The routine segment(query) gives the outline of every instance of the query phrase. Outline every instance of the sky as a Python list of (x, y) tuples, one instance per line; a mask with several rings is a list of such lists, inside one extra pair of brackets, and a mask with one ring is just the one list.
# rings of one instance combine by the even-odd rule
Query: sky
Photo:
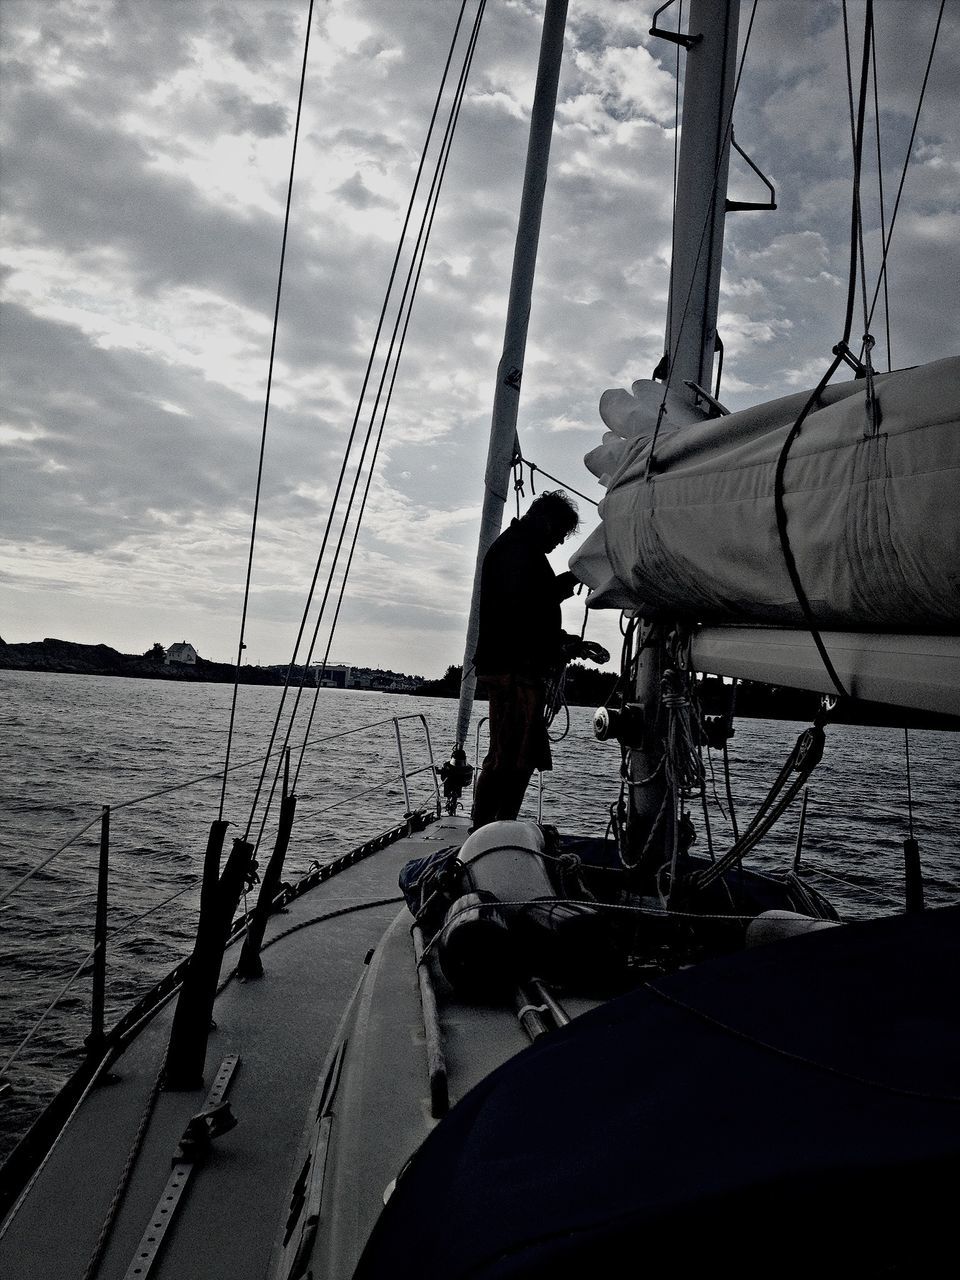
[[(303, 0), (0, 0), (2, 199), (0, 350), (0, 637), (14, 643), (50, 636), (137, 652), (187, 639), (208, 659), (232, 661), (239, 636), (307, 3)], [(460, 5), (454, 0), (318, 0), (313, 21), (265, 450), (246, 637), (249, 661), (280, 664), (292, 657), (424, 137)], [(331, 658), (434, 677), (461, 660), (479, 520), (487, 433), (502, 336), (542, 10), (535, 0), (488, 0)], [(518, 426), (524, 456), (594, 500), (603, 495), (581, 458), (600, 441), (599, 394), (650, 375), (662, 352), (670, 243), (676, 48), (648, 36), (653, 2), (571, 0)], [(735, 115), (736, 139), (777, 187), (778, 211), (729, 215), (719, 327), (726, 351), (721, 399), (734, 409), (815, 384), (841, 334), (849, 255), (850, 137), (840, 4), (759, 0)], [(960, 14), (948, 4), (893, 237), (889, 357), (894, 368), (957, 353), (960, 268), (960, 156), (955, 85), (960, 84)], [(937, 13), (936, 0), (877, 0), (880, 163), (872, 123), (862, 188), (870, 292), (879, 260), (878, 168), (889, 220)], [(748, 168), (732, 166), (731, 196), (763, 199)], [(590, 619), (587, 636), (616, 648), (617, 618)], [(888, 367), (883, 311), (874, 320), (878, 367)], [(857, 67), (864, 4), (848, 4)], [(565, 626), (579, 632), (584, 612), (576, 600), (565, 606)], [(597, 522), (590, 502), (580, 500), (584, 537)], [(339, 527), (335, 524), (321, 568), (321, 588)], [(332, 603), (317, 642), (322, 657)]]

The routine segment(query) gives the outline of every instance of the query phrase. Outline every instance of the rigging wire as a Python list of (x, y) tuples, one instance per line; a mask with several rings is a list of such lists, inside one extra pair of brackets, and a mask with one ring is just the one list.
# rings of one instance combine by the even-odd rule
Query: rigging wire
[[(870, 362), (871, 342), (868, 332), (869, 319), (868, 315), (865, 259), (860, 181), (862, 172), (862, 149), (867, 85), (869, 80), (869, 65), (874, 33), (872, 0), (867, 0), (864, 27), (864, 46), (859, 95), (859, 114), (855, 116), (850, 41), (846, 0), (843, 0), (842, 9), (846, 72), (852, 149), (854, 157), (853, 210), (852, 216), (857, 248), (863, 310), (863, 336), (861, 350), (867, 365), (867, 378), (871, 377)], [(855, 290), (855, 279), (851, 277), (849, 288)], [(843, 339), (848, 342), (849, 334)], [(852, 324), (852, 310), (849, 323)]]
[[(881, 249), (884, 254), (879, 276), (883, 289), (886, 355), (888, 372), (892, 370), (892, 352), (888, 274), (885, 253), (887, 242), (887, 236), (881, 138), (881, 126), (876, 49), (876, 38), (875, 33), (871, 53), (876, 148), (881, 239)], [(869, 330), (873, 310), (868, 315), (865, 332)]]
[[(308, 660), (313, 653), (355, 500), (367, 449), (371, 439), (392, 359), (392, 373), (380, 417), (380, 423), (367, 473), (366, 480), (322, 665), (326, 669), (375, 469), (409, 324), (456, 129), (485, 8), (486, 0), (480, 0), (459, 78), (403, 290), (388, 350), (367, 429), (360, 461), (358, 465), (312, 638)], [(312, 725), (319, 698), (318, 683), (308, 720), (306, 737)], [(301, 752), (294, 778), (294, 788), (299, 775), (303, 756)]]
[(242, 657), (245, 647), (245, 634), (250, 595), (265, 455), (266, 442), (275, 360), (286, 250), (292, 201), (294, 178), (314, 5), (314, 0), (309, 0), (309, 4), (305, 36), (283, 226), (269, 358), (249, 548), (241, 615), (237, 655), (218, 815), (220, 821), (223, 817), (231, 748), (235, 724)]
[[(450, 151), (448, 146), (437, 185), (437, 197), (434, 201), (423, 240), (422, 250), (410, 294), (410, 299), (400, 338), (390, 383), (385, 400), (378, 432), (342, 581), (340, 587), (321, 669), (326, 669), (343, 602), (356, 547), (365, 512), (377, 459), (399, 369), (400, 361), (425, 259), (427, 247)], [(319, 687), (309, 715), (307, 732), (312, 724), (319, 697)], [(475, 45), (485, 0), (482, 0), (472, 40)], [(452, 125), (455, 129), (462, 99), (461, 92)], [(303, 757), (301, 753), (294, 779), (294, 788), (298, 779)], [(468, 57), (472, 61), (473, 51), (469, 50)], [(468, 61), (464, 71), (470, 70)]]
[[(884, 242), (881, 266), (881, 279), (885, 270), (891, 241), (911, 156), (930, 73), (938, 41), (946, 0), (941, 0), (910, 135), (907, 146), (888, 232)], [(881, 286), (880, 280), (878, 280), (868, 313), (871, 319), (876, 306)]]
[(249, 837), (267, 772), (267, 762), (279, 729), (292, 671), (302, 641), (314, 596), (322, 562), (338, 508), (345, 477), (352, 454), (363, 405), (386, 318), (392, 292), (429, 146), (433, 133), (462, 21), (467, 0), (462, 0), (461, 6), (431, 117), (384, 297), (356, 408), (333, 495), (304, 609), (271, 735), (268, 751), (255, 791), (246, 827), (244, 839)]
[[(818, 384), (810, 394), (796, 420), (786, 436), (778, 457), (774, 480), (774, 502), (778, 535), (785, 564), (806, 624), (828, 676), (840, 696), (848, 696), (823, 641), (803, 586), (788, 535), (785, 501), (785, 473), (788, 454), (804, 423), (842, 361), (850, 335), (856, 298), (860, 178), (872, 24), (872, 0), (868, 0), (860, 78), (859, 97), (853, 142), (854, 173), (851, 206), (851, 238), (847, 296), (842, 340), (834, 348), (834, 358)], [(846, 36), (846, 0), (843, 1), (844, 28)]]
[[(673, 283), (676, 253), (676, 227), (679, 151), (680, 120), (681, 44), (678, 40), (676, 48), (675, 94), (672, 200), (671, 225), (671, 246), (670, 269), (668, 283), (668, 299), (666, 329), (668, 336), (672, 330)], [(680, 0), (677, 19), (677, 34), (681, 33), (683, 20), (683, 0)]]
[[(561, 479), (547, 472), (541, 467), (523, 456), (518, 444), (515, 455), (514, 461), (516, 465), (529, 467), (530, 473), (531, 493), (536, 497), (536, 491), (534, 487), (534, 473), (538, 473), (557, 484), (561, 485), (563, 489), (590, 503), (595, 507), (599, 507), (599, 501), (583, 493)], [(517, 485), (518, 495), (522, 490), (522, 478)]]

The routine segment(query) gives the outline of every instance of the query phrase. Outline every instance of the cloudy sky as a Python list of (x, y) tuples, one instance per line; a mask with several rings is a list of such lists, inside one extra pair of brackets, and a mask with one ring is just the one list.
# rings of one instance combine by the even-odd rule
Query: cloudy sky
[[(275, 289), (307, 0), (0, 0), (3, 251), (0, 633), (9, 642), (54, 636), (137, 651), (186, 637), (208, 658), (230, 660), (236, 645), (264, 401)], [(387, 276), (457, 13), (457, 0), (317, 0), (278, 340), (248, 635), (252, 661), (288, 660), (361, 386)], [(333, 657), (433, 676), (461, 658), (494, 377), (499, 354), (539, 33), (536, 0), (489, 0), (338, 631)], [(602, 434), (596, 408), (601, 391), (649, 375), (662, 350), (670, 227), (675, 50), (648, 37), (653, 0), (572, 0), (520, 414), (525, 455), (579, 490), (601, 496), (580, 460)], [(727, 350), (722, 398), (735, 408), (814, 383), (841, 332), (847, 270), (850, 142), (839, 3), (760, 0), (735, 119), (737, 140), (777, 185), (779, 211), (729, 217), (720, 330)], [(894, 237), (890, 272), (892, 364), (896, 367), (957, 352), (960, 183), (955, 87), (960, 81), (960, 21), (948, 4)], [(877, 0), (882, 163), (889, 217), (936, 17), (936, 0)], [(879, 217), (873, 135), (865, 175), (867, 247), (875, 280)], [(756, 183), (741, 166), (730, 194), (751, 197)], [(863, 5), (849, 2), (857, 61)], [(877, 316), (878, 364), (886, 368), (884, 322)], [(605, 640), (613, 625), (592, 624), (588, 634)]]

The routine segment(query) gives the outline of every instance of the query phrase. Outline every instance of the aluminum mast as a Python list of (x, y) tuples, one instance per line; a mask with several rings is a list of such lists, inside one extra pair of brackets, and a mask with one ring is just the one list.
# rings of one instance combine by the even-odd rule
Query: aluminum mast
[(503, 511), (508, 495), (510, 471), (515, 449), (520, 384), (523, 366), (540, 227), (565, 30), (567, 0), (546, 0), (534, 100), (532, 109), (524, 179), (509, 296), (502, 357), (499, 362), (485, 475), (485, 488), (474, 582), (466, 639), (455, 746), (455, 752), (463, 747), (468, 731), (476, 685), (473, 657), (478, 638), (481, 567), (487, 551), (501, 531)]

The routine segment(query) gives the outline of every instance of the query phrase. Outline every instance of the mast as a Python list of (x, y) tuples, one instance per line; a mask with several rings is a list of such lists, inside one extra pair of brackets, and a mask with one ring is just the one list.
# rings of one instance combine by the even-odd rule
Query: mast
[(485, 487), (472, 598), (466, 638), (454, 754), (462, 750), (467, 735), (476, 685), (473, 657), (478, 639), (481, 568), (487, 551), (500, 532), (514, 454), (520, 389), (549, 156), (565, 30), (567, 0), (546, 0), (513, 265), (502, 355), (498, 367), (485, 476)]
[(698, 40), (687, 51), (676, 200), (674, 250), (666, 339), (669, 385), (680, 394), (695, 397), (685, 385), (689, 380), (709, 391), (711, 385), (716, 333), (736, 64), (739, 0), (690, 0), (689, 33)]
[[(687, 382), (710, 390), (715, 346), (735, 79), (739, 0), (690, 0), (687, 46), (687, 54), (674, 226), (674, 249), (666, 336), (667, 386), (694, 403), (697, 397)], [(642, 621), (636, 632), (639, 645), (633, 699), (641, 709), (640, 726), (628, 753), (627, 839), (634, 857), (646, 849), (649, 860), (660, 865), (665, 842), (672, 836), (672, 823), (662, 821), (669, 801), (663, 763), (665, 747), (661, 684), (667, 661), (663, 626)]]

